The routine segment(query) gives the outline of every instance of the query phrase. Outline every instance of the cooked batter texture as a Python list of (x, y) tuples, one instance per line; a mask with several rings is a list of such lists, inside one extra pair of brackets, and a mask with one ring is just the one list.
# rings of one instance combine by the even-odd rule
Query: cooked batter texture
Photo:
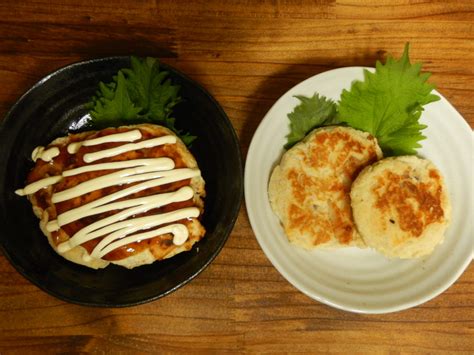
[(389, 257), (410, 258), (420, 257), (431, 253), (434, 249), (444, 238), (444, 234), (450, 220), (451, 208), (446, 187), (442, 176), (438, 169), (428, 160), (413, 156), (400, 156), (382, 160), (371, 166), (364, 169), (353, 183), (351, 197), (354, 218), (357, 228), (366, 244)]
[(20, 195), (27, 195), (32, 204), (34, 212), (40, 220), (40, 226), (54, 250), (70, 261), (96, 269), (105, 267), (111, 263), (131, 268), (167, 258), (188, 250), (205, 235), (205, 230), (200, 221), (204, 208), (205, 184), (195, 159), (179, 138), (170, 130), (159, 125), (143, 124), (73, 134), (56, 139), (44, 148), (39, 146), (31, 156), (36, 162), (27, 179), (27, 187), (15, 191)]
[(364, 247), (365, 245), (356, 228), (353, 221), (349, 194), (352, 182), (363, 168), (377, 161), (382, 157), (382, 152), (375, 138), (368, 133), (347, 127), (333, 126), (314, 130), (306, 136), (304, 140), (294, 146), (284, 154), (279, 164), (274, 169), (269, 182), (269, 198), (273, 210), (278, 217), (290, 242), (310, 250), (318, 247), (333, 248), (352, 246)]

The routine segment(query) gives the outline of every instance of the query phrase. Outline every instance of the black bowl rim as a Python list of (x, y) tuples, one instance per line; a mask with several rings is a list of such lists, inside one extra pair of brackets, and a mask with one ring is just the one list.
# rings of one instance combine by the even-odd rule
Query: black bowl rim
[[(220, 242), (207, 261), (189, 277), (168, 290), (152, 297), (140, 299), (135, 302), (117, 303), (111, 303), (107, 302), (103, 303), (79, 301), (68, 297), (49, 289), (32, 277), (19, 265), (15, 262), (10, 254), (3, 245), (3, 238), (0, 238), (0, 250), (12, 266), (24, 277), (33, 284), (45, 292), (61, 300), (66, 302), (83, 306), (98, 307), (122, 308), (139, 305), (155, 301), (172, 293), (190, 282), (208, 267), (221, 251), (229, 237), (238, 218), (242, 203), (244, 191), (243, 182), (243, 165), (241, 149), (236, 132), (230, 120), (220, 104), (202, 85), (179, 70), (169, 65), (159, 61), (159, 67), (171, 72), (189, 82), (197, 89), (201, 91), (216, 107), (232, 134), (234, 146), (237, 150), (238, 170), (238, 174), (240, 181), (237, 202), (233, 207), (232, 213), (233, 217), (227, 226)], [(94, 63), (118, 60), (129, 60), (131, 56), (109, 56), (78, 61), (68, 64), (48, 73), (40, 79), (21, 95), (7, 112), (4, 117), (0, 122), (0, 135), (4, 131), (4, 127), (19, 105), (35, 90), (52, 78), (71, 68), (78, 67)], [(0, 147), (2, 144), (0, 139)]]

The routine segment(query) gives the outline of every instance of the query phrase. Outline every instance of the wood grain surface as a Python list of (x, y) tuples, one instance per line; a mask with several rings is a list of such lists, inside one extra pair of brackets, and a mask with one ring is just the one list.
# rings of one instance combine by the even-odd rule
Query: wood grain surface
[[(24, 91), (49, 72), (78, 60), (118, 54), (155, 55), (194, 78), (210, 91), (225, 109), (239, 136), (244, 157), (255, 129), (276, 99), (297, 83), (313, 75), (337, 67), (357, 65), (373, 66), (376, 59), (383, 59), (389, 53), (399, 56), (406, 41), (411, 43), (411, 59), (424, 62), (424, 69), (431, 72), (438, 89), (457, 109), (470, 125), (474, 127), (474, 1), (399, 0), (227, 1), (128, 1), (124, 0), (26, 1), (1, 1), (0, 9), (0, 118), (4, 115)], [(189, 284), (163, 299), (145, 305), (121, 309), (93, 309), (65, 303), (41, 291), (26, 280), (0, 254), (0, 353), (57, 352), (128, 352), (133, 353), (172, 352), (354, 352), (474, 352), (474, 265), (470, 266), (455, 284), (440, 296), (416, 308), (387, 315), (359, 315), (336, 310), (306, 297), (283, 279), (262, 252), (252, 232), (244, 204), (233, 232), (221, 253), (207, 269)]]

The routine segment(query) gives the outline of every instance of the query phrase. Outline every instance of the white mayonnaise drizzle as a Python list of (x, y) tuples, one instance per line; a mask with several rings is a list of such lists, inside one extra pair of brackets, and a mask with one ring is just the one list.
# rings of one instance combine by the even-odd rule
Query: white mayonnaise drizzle
[(173, 177), (177, 175), (189, 175), (194, 169), (184, 169), (168, 170), (173, 169), (174, 165), (164, 164), (159, 166), (154, 165), (132, 168), (121, 170), (86, 181), (75, 186), (52, 195), (52, 202), (57, 203), (65, 201), (85, 194), (94, 191), (107, 187), (125, 184), (159, 178), (166, 177)]
[[(76, 246), (99, 237), (105, 237), (96, 247), (91, 255), (92, 256), (100, 250), (104, 246), (114, 241), (121, 239), (130, 234), (141, 230), (146, 229), (188, 218), (199, 216), (199, 210), (195, 207), (190, 207), (166, 213), (136, 218), (129, 220), (123, 220), (115, 223), (111, 223), (112, 218), (106, 222), (97, 221), (104, 225), (101, 229), (94, 230), (91, 226), (98, 227), (93, 224), (86, 227), (79, 231), (71, 238), (57, 247), (60, 252), (64, 252), (69, 250)], [(134, 241), (141, 240), (135, 236)]]
[(176, 137), (169, 135), (143, 141), (136, 143), (131, 143), (123, 145), (117, 147), (91, 153), (85, 154), (83, 158), (85, 163), (90, 163), (101, 159), (118, 155), (126, 152), (163, 145), (164, 144), (172, 144), (176, 143)]
[[(58, 252), (64, 253), (79, 245), (97, 238), (103, 238), (93, 250), (90, 256), (84, 259), (101, 258), (115, 249), (131, 243), (151, 238), (168, 233), (173, 235), (173, 244), (183, 245), (189, 236), (188, 227), (176, 221), (198, 217), (200, 212), (197, 207), (188, 207), (169, 212), (142, 217), (132, 217), (172, 203), (186, 201), (194, 197), (194, 190), (188, 185), (176, 191), (120, 201), (117, 200), (141, 191), (154, 187), (200, 176), (199, 169), (184, 168), (176, 169), (173, 159), (163, 157), (94, 164), (64, 171), (61, 176), (55, 176), (42, 179), (16, 191), (20, 196), (32, 194), (65, 178), (89, 172), (103, 170), (117, 170), (81, 183), (71, 188), (53, 194), (51, 198), (53, 203), (60, 203), (107, 187), (140, 182), (58, 215), (56, 220), (51, 220), (46, 227), (48, 231), (53, 232), (68, 224), (89, 216), (117, 210), (115, 214), (95, 222), (81, 229), (68, 240), (58, 245)], [(130, 143), (84, 155), (84, 161), (88, 163), (105, 158), (115, 156), (129, 151), (176, 143), (176, 136), (169, 135), (134, 143)], [(134, 130), (69, 144), (67, 149), (70, 154), (76, 154), (81, 146), (90, 146), (113, 142), (130, 142), (142, 138), (140, 130)], [(59, 155), (54, 151), (49, 152), (39, 147), (32, 153), (36, 156), (47, 159)], [(142, 230), (149, 230), (141, 233), (136, 233)]]
[(129, 131), (110, 135), (109, 135), (80, 142), (74, 142), (69, 144), (67, 148), (68, 153), (73, 154), (77, 153), (78, 150), (83, 146), (91, 146), (98, 145), (106, 143), (115, 142), (132, 142), (141, 138), (142, 136), (141, 132), (138, 130)]
[(100, 252), (91, 254), (91, 259), (94, 257), (100, 258), (107, 254), (115, 249), (134, 242), (139, 238), (139, 240), (144, 240), (152, 238), (160, 235), (169, 233), (174, 235), (173, 240), (173, 244), (178, 245), (184, 244), (188, 237), (189, 233), (187, 228), (182, 224), (173, 224), (155, 230), (138, 234), (123, 238), (111, 243), (103, 248)]
[(40, 190), (44, 188), (54, 184), (62, 180), (62, 176), (54, 176), (50, 177), (47, 177), (32, 183), (26, 186), (22, 189), (19, 189), (14, 192), (18, 195), (21, 196), (29, 195), (35, 193)]
[(163, 163), (170, 162), (170, 165), (173, 164), (172, 169), (174, 166), (174, 162), (169, 158), (148, 158), (144, 159), (137, 159), (129, 161), (121, 161), (106, 163), (90, 165), (64, 171), (62, 175), (66, 177), (81, 174), (87, 172), (102, 170), (109, 170), (126, 168), (140, 166), (144, 166)]
[(46, 150), (45, 149), (45, 148), (41, 146), (37, 146), (33, 151), (31, 157), (34, 162), (35, 162), (39, 159), (40, 159), (46, 162), (50, 162), (52, 159), (60, 154), (59, 148), (55, 147), (52, 147)]
[[(93, 201), (85, 205), (70, 210), (59, 215), (57, 219), (47, 223), (47, 231), (55, 231), (67, 224), (83, 218), (89, 216), (111, 211), (115, 210), (128, 209), (113, 216), (106, 221), (117, 221), (141, 213), (145, 212), (153, 208), (161, 207), (170, 203), (184, 201), (188, 200), (193, 197), (193, 191), (191, 187), (187, 186), (170, 193), (165, 193), (122, 201), (109, 203), (111, 194), (102, 199)], [(102, 219), (100, 223), (94, 224), (94, 229), (101, 227), (106, 219)], [(100, 204), (96, 203), (101, 200)]]

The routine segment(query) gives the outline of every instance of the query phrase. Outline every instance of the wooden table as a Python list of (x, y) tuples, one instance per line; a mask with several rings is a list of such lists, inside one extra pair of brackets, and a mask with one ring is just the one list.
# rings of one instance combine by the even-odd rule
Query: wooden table
[[(181, 70), (199, 82), (213, 94), (227, 112), (239, 136), (244, 158), (253, 134), (261, 119), (277, 98), (298, 82), (315, 74), (337, 67), (359, 65), (370, 66), (390, 53), (399, 56), (406, 41), (411, 41), (411, 60), (424, 62), (439, 90), (458, 110), (470, 125), (474, 125), (474, 1), (345, 0), (290, 1), (193, 1), (85, 1), (17, 1), (3, 1), (0, 7), (0, 113), (2, 117), (21, 94), (40, 78), (61, 66), (83, 59), (120, 54), (154, 55)], [(336, 310), (308, 298), (286, 282), (267, 259), (256, 241), (243, 206), (234, 229), (225, 247), (213, 263), (191, 283), (163, 299), (144, 305), (122, 309), (92, 309), (65, 303), (39, 290), (12, 268), (4, 256), (0, 256), (0, 353), (34, 351), (45, 352), (114, 352), (118, 351), (137, 352), (212, 351), (256, 352), (377, 351), (474, 352), (474, 265), (470, 266), (458, 281), (440, 296), (416, 308), (388, 315), (359, 315)]]

